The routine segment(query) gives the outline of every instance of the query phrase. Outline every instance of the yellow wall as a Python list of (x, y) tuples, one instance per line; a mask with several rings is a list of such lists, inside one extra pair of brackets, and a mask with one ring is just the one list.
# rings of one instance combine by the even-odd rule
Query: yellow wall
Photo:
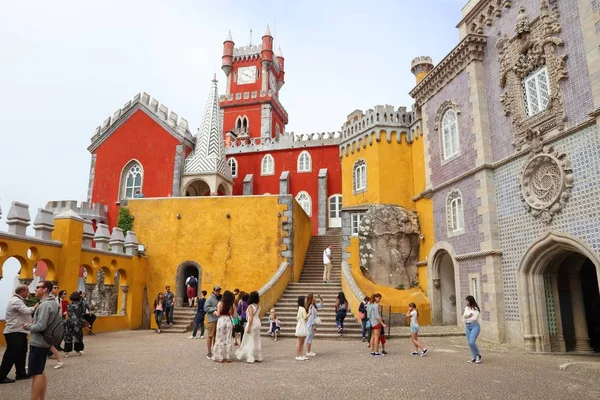
[[(350, 245), (347, 250), (351, 253), (348, 261), (353, 277), (361, 290), (366, 296), (370, 296), (375, 293), (382, 293), (381, 305), (385, 307), (392, 306), (392, 313), (406, 313), (409, 302), (415, 302), (419, 311), (419, 322), (423, 325), (431, 324), (431, 316), (430, 303), (424, 292), (417, 288), (401, 290), (376, 284), (365, 277), (362, 273), (359, 266), (359, 258), (358, 254), (359, 240), (357, 237), (352, 237), (350, 241)], [(356, 304), (350, 303), (352, 309), (358, 316), (358, 301)], [(420, 273), (419, 277), (420, 283), (422, 278)], [(343, 290), (350, 290), (347, 286)]]
[(278, 203), (278, 196), (214, 197), (146, 199), (134, 199), (129, 201), (129, 210), (135, 218), (134, 226), (139, 242), (145, 244), (148, 261), (148, 300), (151, 307), (156, 296), (167, 285), (171, 286), (172, 291), (176, 291), (176, 275), (178, 266), (186, 261), (194, 261), (202, 267), (201, 288), (211, 293), (213, 285), (219, 285), (226, 290), (238, 289), (248, 292), (260, 289), (272, 276), (284, 260), (280, 251), (285, 250), (283, 224), (286, 205)]
[(310, 217), (306, 214), (300, 205), (299, 205), (294, 198), (293, 215), (293, 281), (298, 282), (301, 274), (308, 248), (312, 237), (312, 226)]

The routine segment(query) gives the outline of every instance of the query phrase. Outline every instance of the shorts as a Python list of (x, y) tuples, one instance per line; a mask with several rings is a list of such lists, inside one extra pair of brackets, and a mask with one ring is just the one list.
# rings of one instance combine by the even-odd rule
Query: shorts
[(418, 333), (419, 329), (419, 325), (410, 325), (411, 334), (415, 334)]
[(30, 345), (28, 359), (28, 374), (32, 376), (36, 375), (40, 375), (44, 373), (49, 348), (38, 347)]
[(211, 321), (213, 322), (208, 322), (207, 325), (208, 337), (211, 338), (215, 338), (216, 336), (216, 329), (217, 321)]
[(371, 329), (374, 330), (378, 329), (379, 330), (383, 329), (383, 325), (382, 324), (378, 324), (374, 326), (373, 325)]

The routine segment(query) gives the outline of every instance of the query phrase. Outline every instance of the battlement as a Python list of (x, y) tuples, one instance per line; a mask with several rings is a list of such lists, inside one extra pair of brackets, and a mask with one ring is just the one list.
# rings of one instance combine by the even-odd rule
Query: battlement
[(248, 138), (233, 140), (230, 146), (225, 150), (227, 155), (231, 155), (252, 152), (270, 151), (302, 148), (337, 145), (339, 144), (341, 137), (341, 132), (331, 132), (304, 134), (297, 135), (293, 132), (286, 132), (274, 138)]
[(221, 95), (219, 98), (219, 102), (221, 107), (225, 107), (229, 104), (239, 104), (239, 101), (245, 100), (249, 100), (248, 102), (270, 99), (281, 109), (287, 120), (288, 116), (288, 113), (280, 102), (276, 94), (271, 90), (266, 91), (262, 90), (260, 91), (242, 92), (234, 93), (230, 93), (226, 95)]
[(107, 221), (108, 206), (103, 204), (84, 202), (79, 202), (75, 200), (64, 200), (62, 201), (51, 201), (47, 203), (45, 209), (51, 211), (55, 215), (71, 210), (86, 220), (95, 220), (98, 222)]
[(92, 143), (91, 147), (101, 140), (107, 131), (118, 124), (122, 117), (137, 106), (141, 106), (154, 115), (169, 129), (176, 135), (183, 139), (188, 139), (193, 143), (194, 139), (189, 129), (188, 122), (183, 118), (179, 118), (178, 114), (173, 111), (169, 112), (168, 106), (159, 103), (157, 99), (151, 97), (147, 92), (136, 94), (133, 99), (125, 103), (123, 107), (119, 109), (106, 119), (102, 124), (96, 128), (91, 139)]
[(431, 57), (427, 56), (421, 56), (414, 58), (411, 62), (411, 67), (413, 67), (420, 64), (429, 64), (433, 65), (433, 62)]
[(364, 112), (361, 110), (356, 110), (349, 114), (347, 121), (343, 124), (341, 133), (343, 141), (356, 135), (359, 135), (375, 127), (388, 128), (398, 127), (408, 129), (415, 119), (415, 113), (412, 111), (407, 111), (406, 107), (400, 106), (396, 111), (392, 105), (378, 105)]

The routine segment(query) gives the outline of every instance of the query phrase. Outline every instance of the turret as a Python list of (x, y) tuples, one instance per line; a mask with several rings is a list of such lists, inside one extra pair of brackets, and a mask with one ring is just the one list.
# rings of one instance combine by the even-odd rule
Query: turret
[(233, 57), (234, 43), (232, 39), (231, 32), (229, 31), (227, 36), (223, 44), (222, 68), (223, 71), (228, 78), (233, 68)]
[(261, 62), (262, 68), (262, 84), (261, 91), (268, 91), (268, 81), (269, 83), (268, 74), (269, 70), (273, 63), (273, 38), (270, 31), (268, 24), (267, 25), (266, 30), (262, 38)]
[(281, 47), (278, 47), (277, 54), (276, 52), (276, 57), (279, 67), (280, 73), (277, 79), (277, 90), (278, 92), (285, 82), (284, 78), (285, 74), (284, 65), (284, 57), (281, 51)]
[(431, 57), (427, 56), (422, 56), (416, 58), (412, 60), (411, 65), (411, 72), (415, 75), (416, 79), (416, 84), (419, 84), (428, 74), (434, 67)]

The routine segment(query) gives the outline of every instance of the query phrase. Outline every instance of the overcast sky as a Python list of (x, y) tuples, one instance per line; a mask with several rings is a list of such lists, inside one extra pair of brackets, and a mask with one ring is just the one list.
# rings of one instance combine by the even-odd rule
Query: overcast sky
[(458, 43), (457, 23), (466, 0), (318, 1), (267, 1), (131, 0), (82, 0), (28, 1), (0, 0), (0, 202), (3, 212), (0, 229), (6, 230), (5, 219), (13, 200), (29, 203), (32, 221), (38, 209), (51, 200), (86, 200), (90, 155), (86, 149), (95, 128), (137, 93), (145, 91), (189, 121), (193, 134), (199, 125), (213, 73), (217, 72), (220, 91), (224, 91), (224, 75), (221, 70), (222, 43), (230, 28), (236, 46), (249, 45), (252, 28), (252, 43), (258, 44), (268, 22), (286, 60), (286, 80), (279, 97), (289, 115), (287, 130), (302, 133), (336, 131), (355, 108), (365, 110), (377, 104), (413, 105), (408, 93), (414, 86), (414, 77), (410, 72), (410, 62), (415, 56), (430, 55), (436, 63)]

